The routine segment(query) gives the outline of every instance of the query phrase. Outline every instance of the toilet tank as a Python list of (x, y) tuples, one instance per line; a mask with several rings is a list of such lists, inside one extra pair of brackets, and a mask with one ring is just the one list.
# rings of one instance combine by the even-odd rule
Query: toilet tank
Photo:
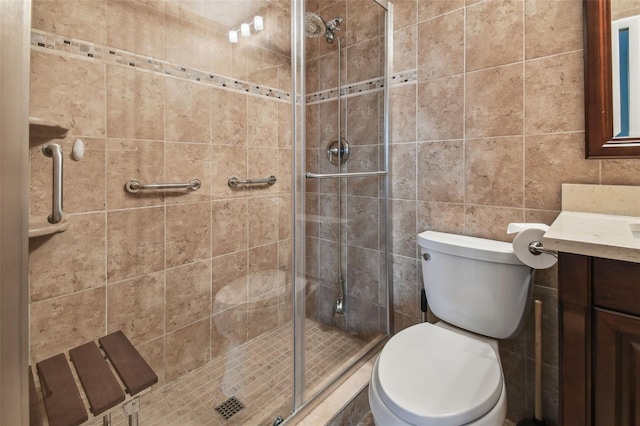
[(533, 270), (518, 260), (513, 251), (510, 243), (459, 235), (431, 231), (427, 231), (418, 235), (418, 243), (421, 247), (423, 280), (429, 306), (432, 312), (443, 321), (468, 331), (499, 339), (509, 338), (519, 333), (531, 300)]

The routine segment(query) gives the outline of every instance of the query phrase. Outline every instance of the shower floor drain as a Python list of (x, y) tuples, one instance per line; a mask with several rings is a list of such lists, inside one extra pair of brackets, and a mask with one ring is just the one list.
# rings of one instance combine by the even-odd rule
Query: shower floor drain
[(245, 407), (235, 396), (230, 398), (215, 408), (215, 410), (223, 416), (226, 421)]

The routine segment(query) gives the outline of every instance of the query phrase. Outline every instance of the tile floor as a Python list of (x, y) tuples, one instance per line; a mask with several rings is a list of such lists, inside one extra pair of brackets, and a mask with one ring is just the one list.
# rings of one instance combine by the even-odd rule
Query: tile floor
[[(287, 417), (291, 410), (292, 380), (292, 334), (291, 323), (257, 337), (252, 340), (175, 381), (142, 396), (139, 420), (140, 426), (166, 426), (251, 425), (270, 425), (277, 416)], [(307, 320), (306, 325), (306, 375), (307, 389), (317, 389), (336, 367), (347, 360), (365, 346), (366, 342), (346, 334), (340, 330)], [(234, 395), (246, 407), (226, 421), (214, 408)], [(127, 425), (126, 419), (120, 412), (112, 415), (113, 425)]]

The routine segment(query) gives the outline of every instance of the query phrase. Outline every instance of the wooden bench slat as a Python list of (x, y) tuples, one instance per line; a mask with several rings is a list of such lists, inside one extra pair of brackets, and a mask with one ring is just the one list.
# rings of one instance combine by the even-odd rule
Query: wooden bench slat
[(66, 360), (64, 354), (59, 354), (36, 364), (37, 369), (40, 379), (48, 419), (51, 426), (77, 426), (89, 419), (83, 402), (81, 398), (69, 365)]
[(126, 390), (130, 395), (134, 395), (154, 384), (158, 382), (158, 377), (144, 359), (127, 338), (121, 331), (117, 331), (99, 339), (100, 346), (102, 347), (125, 386)]
[(31, 366), (29, 366), (29, 409), (30, 413), (29, 422), (30, 426), (42, 426), (43, 422), (41, 412), (40, 414), (39, 402), (35, 386), (35, 383)]
[(90, 405), (92, 413), (96, 416), (124, 401), (125, 397), (124, 393), (108, 365), (104, 359), (96, 344), (92, 341), (72, 349), (68, 352), (73, 362)]

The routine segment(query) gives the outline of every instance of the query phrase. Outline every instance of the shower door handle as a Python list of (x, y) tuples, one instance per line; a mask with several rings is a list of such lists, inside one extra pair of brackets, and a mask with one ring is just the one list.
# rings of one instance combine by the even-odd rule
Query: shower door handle
[(364, 172), (342, 173), (330, 173), (326, 174), (306, 173), (305, 176), (308, 179), (320, 179), (343, 178), (368, 177), (386, 176), (388, 172), (384, 171), (376, 171), (372, 172)]

